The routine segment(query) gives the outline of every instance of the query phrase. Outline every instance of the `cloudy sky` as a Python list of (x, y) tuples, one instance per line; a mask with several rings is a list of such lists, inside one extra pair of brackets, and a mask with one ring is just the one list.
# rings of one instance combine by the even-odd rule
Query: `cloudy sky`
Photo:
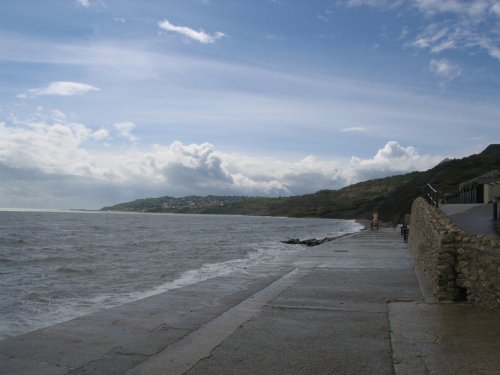
[(461, 157), (482, 151), (489, 143), (500, 143), (500, 0), (310, 0), (139, 0), (6, 0), (0, 2), (0, 207), (39, 208), (94, 208), (142, 197), (221, 194), (275, 196), (308, 193), (323, 189), (335, 189), (363, 180), (430, 168), (446, 157)]

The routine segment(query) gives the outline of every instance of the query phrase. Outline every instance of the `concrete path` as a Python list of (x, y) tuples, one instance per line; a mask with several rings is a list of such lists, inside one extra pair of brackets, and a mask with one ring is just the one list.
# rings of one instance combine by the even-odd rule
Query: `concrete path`
[(366, 231), (311, 248), (305, 248), (302, 255), (281, 264), (267, 264), (239, 273), (213, 279), (0, 342), (0, 374), (395, 374), (500, 374), (500, 315), (469, 305), (443, 305), (433, 304), (415, 274), (412, 260), (398, 230), (386, 229), (378, 231)]
[(440, 208), (457, 226), (466, 231), (473, 234), (494, 236), (495, 237), (499, 237), (499, 235), (494, 228), (493, 213), (493, 203), (488, 204), (451, 204), (441, 205)]

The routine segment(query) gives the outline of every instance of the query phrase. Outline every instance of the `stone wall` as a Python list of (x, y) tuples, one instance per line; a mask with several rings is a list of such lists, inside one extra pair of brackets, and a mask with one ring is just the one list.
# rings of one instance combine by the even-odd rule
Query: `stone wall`
[(438, 209), (430, 205), (422, 198), (418, 198), (413, 202), (410, 225), (409, 246), (416, 260), (419, 269), (430, 278), (432, 282), (434, 295), (441, 301), (467, 300), (467, 302), (480, 304), (496, 310), (500, 310), (500, 239), (488, 236), (472, 235), (460, 229), (445, 215)]

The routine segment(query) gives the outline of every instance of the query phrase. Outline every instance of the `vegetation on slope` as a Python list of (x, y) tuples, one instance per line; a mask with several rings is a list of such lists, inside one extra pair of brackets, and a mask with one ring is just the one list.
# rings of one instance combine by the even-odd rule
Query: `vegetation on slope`
[[(500, 169), (500, 145), (490, 145), (482, 153), (461, 159), (447, 160), (426, 172), (414, 172), (403, 175), (365, 181), (337, 190), (323, 190), (316, 193), (298, 196), (274, 198), (224, 197), (196, 197), (174, 198), (168, 197), (144, 199), (103, 208), (105, 210), (158, 212), (232, 214), (301, 217), (344, 218), (370, 219), (373, 211), (378, 211), (382, 220), (398, 222), (405, 213), (409, 213), (413, 200), (421, 194), (426, 184), (430, 183), (441, 192), (452, 193), (458, 189), (458, 184), (496, 169)], [(165, 204), (165, 201), (188, 199), (191, 205), (178, 206)]]

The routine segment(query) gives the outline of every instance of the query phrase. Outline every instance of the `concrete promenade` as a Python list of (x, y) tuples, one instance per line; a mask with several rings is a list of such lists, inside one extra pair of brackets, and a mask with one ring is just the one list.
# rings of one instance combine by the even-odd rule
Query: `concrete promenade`
[(465, 304), (437, 304), (428, 293), (426, 281), (416, 275), (411, 257), (398, 229), (382, 229), (378, 231), (366, 231), (304, 250), (299, 256), (206, 281), (6, 340), (0, 342), (0, 374), (298, 374), (500, 374), (500, 314)]
[(499, 237), (499, 233), (495, 229), (495, 223), (493, 219), (493, 203), (487, 204), (443, 204), (439, 207), (443, 213), (444, 213), (460, 228), (472, 234), (483, 235), (487, 235), (495, 237)]

